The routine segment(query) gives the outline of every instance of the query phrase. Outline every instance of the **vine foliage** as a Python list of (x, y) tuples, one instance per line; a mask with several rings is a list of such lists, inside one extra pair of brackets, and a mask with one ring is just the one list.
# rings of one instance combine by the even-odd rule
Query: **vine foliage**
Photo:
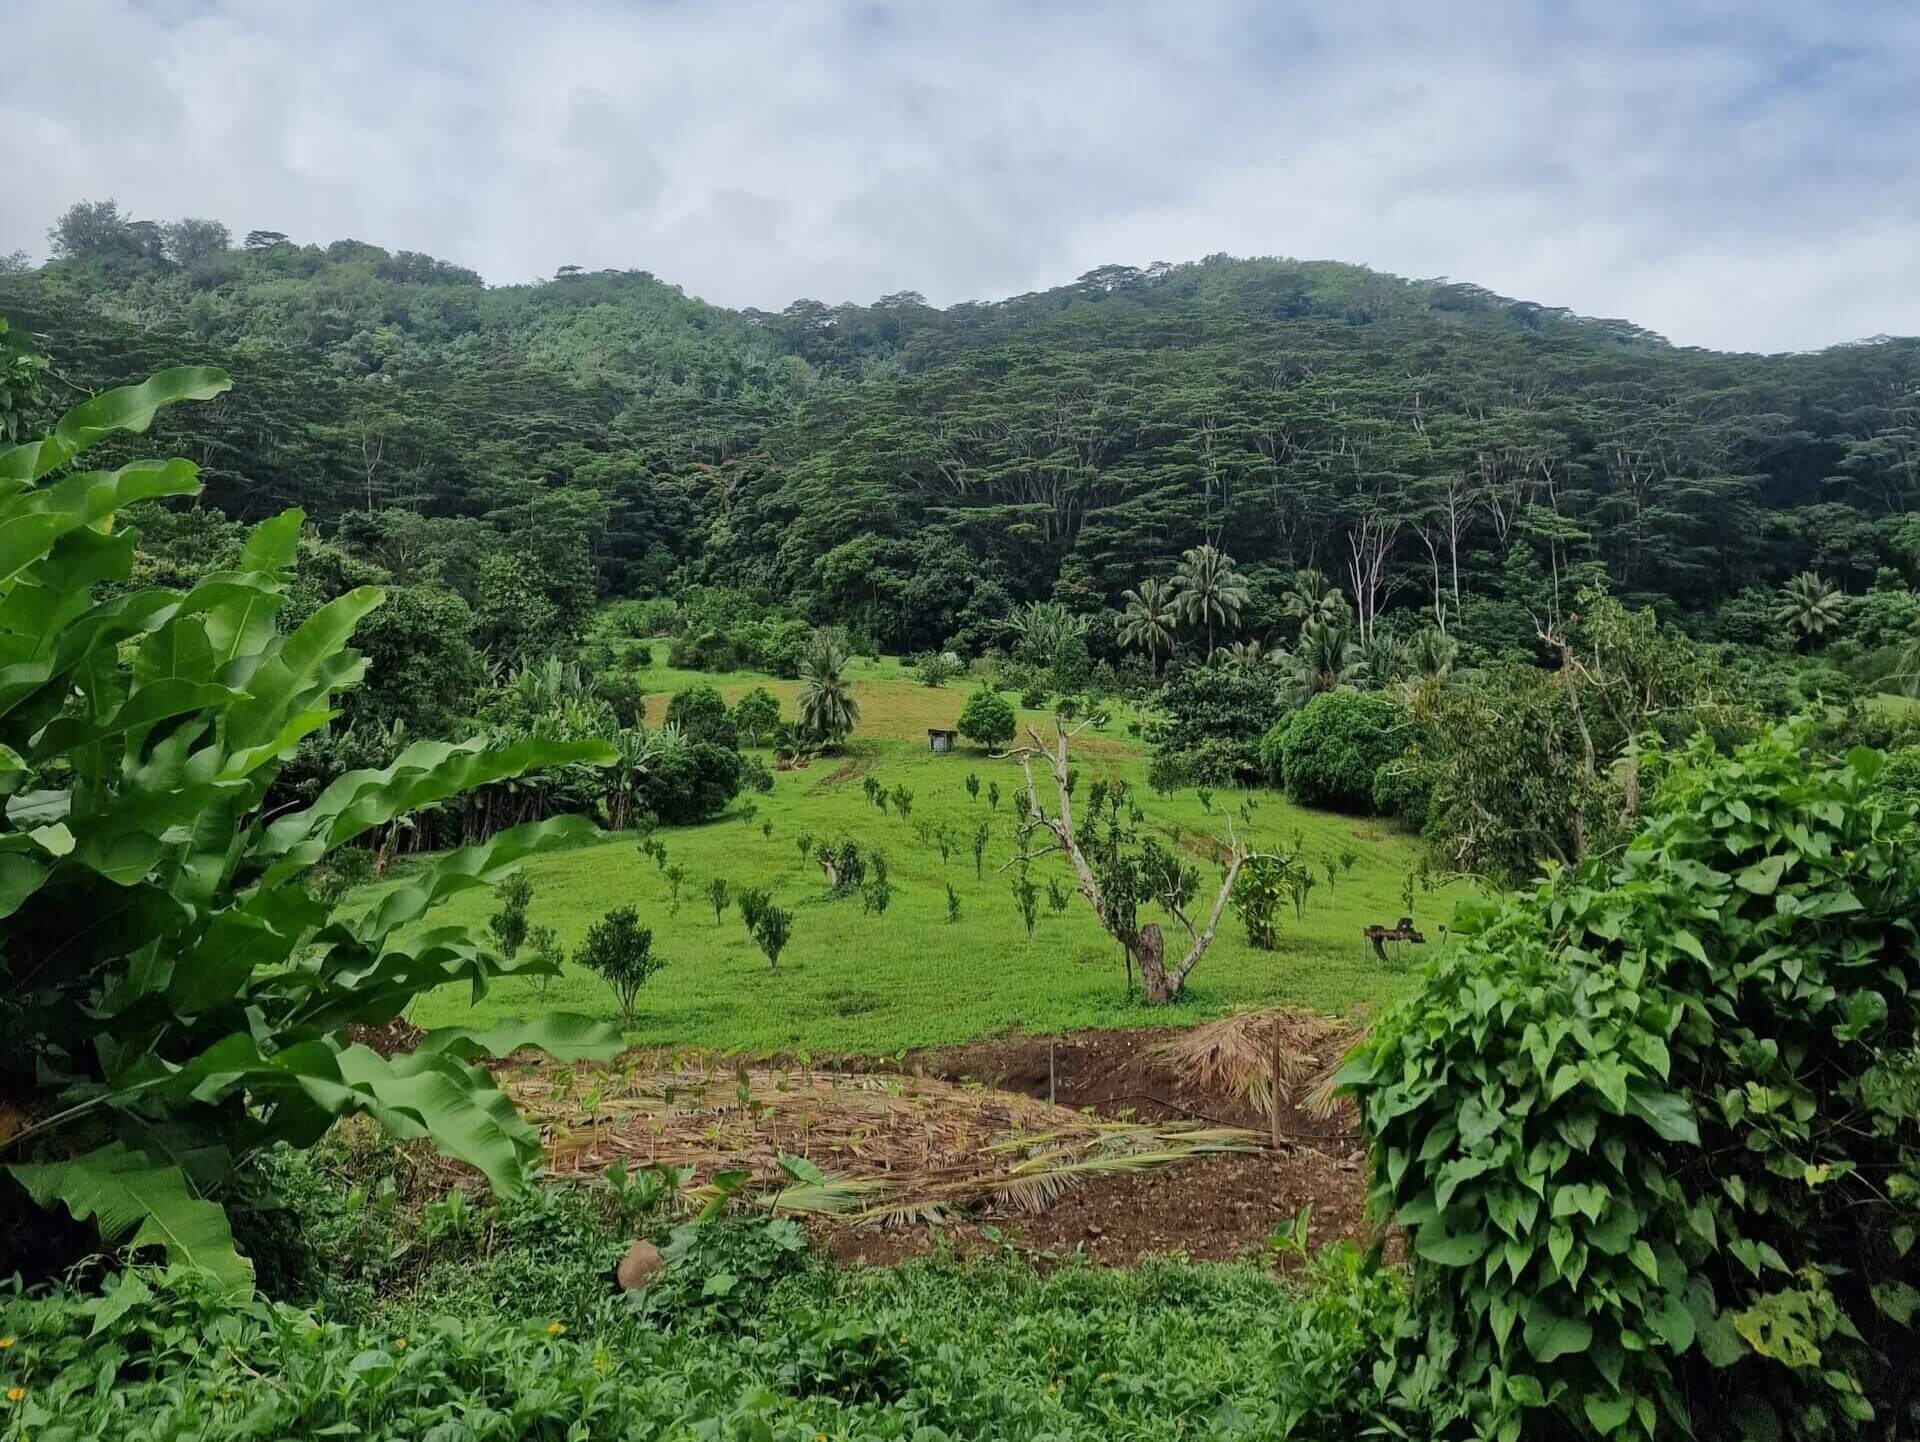
[(1862, 748), (1837, 765), (1808, 753), (1803, 732), (1781, 730), (1722, 757), (1703, 739), (1671, 759), (1648, 750), (1644, 770), (1661, 776), (1643, 829), (1614, 861), (1558, 870), (1529, 894), (1461, 918), (1463, 941), (1430, 964), (1418, 994), (1382, 1022), (1340, 1075), (1358, 1097), (1375, 1156), (1375, 1206), (1406, 1228), (1417, 1277), (1389, 1400), (1436, 1436), (1825, 1436), (1864, 1426), (1911, 1426), (1915, 1310), (1920, 1303), (1920, 1148), (1914, 1043), (1920, 1020), (1920, 848), (1912, 812), (1880, 785), (1881, 756)]

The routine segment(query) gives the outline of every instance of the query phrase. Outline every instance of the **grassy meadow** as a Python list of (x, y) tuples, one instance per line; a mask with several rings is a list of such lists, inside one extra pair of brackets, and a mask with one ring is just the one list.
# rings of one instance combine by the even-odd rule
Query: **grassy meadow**
[[(1316, 863), (1349, 847), (1359, 859), (1331, 888), (1322, 876), (1299, 920), (1288, 907), (1280, 950), (1254, 950), (1231, 909), (1175, 1009), (1127, 1002), (1120, 949), (1102, 933), (1076, 891), (1064, 913), (1052, 913), (1044, 892), (1050, 876), (1072, 888), (1069, 863), (1051, 856), (1033, 872), (1042, 890), (1039, 919), (1030, 940), (1013, 896), (1013, 792), (1024, 783), (1017, 764), (966, 745), (948, 756), (928, 752), (926, 728), (952, 725), (970, 691), (968, 682), (927, 689), (891, 660), (857, 662), (853, 674), (862, 720), (846, 750), (799, 771), (779, 772), (771, 795), (744, 793), (720, 820), (660, 831), (671, 861), (687, 869), (676, 913), (665, 874), (627, 835), (531, 860), (532, 924), (553, 926), (570, 954), (594, 919), (616, 906), (635, 905), (669, 964), (641, 992), (631, 1037), (638, 1044), (697, 1048), (885, 1054), (900, 1048), (958, 1042), (1016, 1027), (1041, 1032), (1198, 1020), (1252, 1002), (1281, 1002), (1354, 1015), (1398, 994), (1419, 951), (1384, 967), (1360, 938), (1361, 927), (1398, 918), (1408, 872), (1417, 864), (1415, 839), (1388, 823), (1304, 810), (1274, 792), (1258, 791), (1251, 833), (1259, 844), (1290, 847), (1297, 832)], [(1145, 786), (1146, 751), (1121, 710), (1103, 731), (1085, 730), (1073, 745), (1081, 798), (1096, 775), (1131, 780), (1149, 828), (1166, 838), (1218, 832), (1246, 793), (1220, 790), (1210, 817), (1193, 789), (1157, 798)], [(604, 983), (572, 965), (540, 995), (531, 981), (499, 984), (472, 1011), (465, 988), (446, 988), (415, 1003), (410, 1019), (427, 1026), (521, 1015), (544, 1008), (618, 1016)], [(831, 901), (819, 866), (798, 854), (799, 837), (853, 840), (886, 853), (894, 892), (884, 915), (866, 915), (857, 896)], [(792, 940), (773, 972), (731, 906), (718, 922), (704, 891), (714, 876), (737, 888), (763, 885), (795, 916)], [(715, 683), (730, 704), (755, 685), (767, 685), (790, 714), (797, 683), (743, 673), (717, 677), (657, 667), (647, 671), (650, 719), (663, 715), (666, 694), (692, 684)], [(1416, 895), (1415, 916), (1432, 943), (1465, 889), (1459, 885)], [(912, 792), (910, 819), (871, 807), (862, 788), (866, 776)], [(447, 920), (479, 920), (495, 906), (488, 893), (468, 891), (448, 903)], [(949, 827), (955, 841), (948, 861), (915, 831), (922, 821)], [(976, 878), (970, 836), (983, 818), (992, 829), (980, 877)], [(1155, 908), (1147, 914), (1167, 928), (1169, 958), (1185, 952), (1185, 934)], [(1203, 864), (1201, 897), (1211, 900), (1218, 872)], [(961, 898), (959, 922), (948, 923), (947, 883)], [(964, 789), (970, 771), (981, 779), (977, 802)], [(1000, 785), (999, 807), (989, 808), (989, 783)], [(1048, 717), (1022, 712), (1048, 735)]]

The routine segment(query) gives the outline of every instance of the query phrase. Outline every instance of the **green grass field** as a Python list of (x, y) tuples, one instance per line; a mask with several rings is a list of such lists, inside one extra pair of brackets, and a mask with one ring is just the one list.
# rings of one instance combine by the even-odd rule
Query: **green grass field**
[[(1390, 824), (1299, 809), (1274, 792), (1257, 792), (1256, 842), (1285, 848), (1298, 832), (1315, 860), (1350, 846), (1360, 859), (1331, 889), (1323, 877), (1298, 921), (1289, 908), (1280, 951), (1253, 950), (1231, 909), (1175, 1009), (1127, 1003), (1121, 956), (1076, 892), (1064, 914), (1051, 914), (1043, 893), (1040, 919), (1029, 941), (1012, 893), (1012, 794), (1023, 782), (1017, 765), (972, 748), (938, 757), (927, 750), (926, 727), (953, 724), (969, 687), (924, 688), (889, 661), (859, 663), (854, 672), (862, 721), (845, 754), (818, 759), (808, 770), (778, 773), (771, 795), (743, 795), (719, 821), (660, 832), (672, 860), (688, 871), (676, 915), (665, 876), (628, 836), (532, 860), (525, 869), (535, 884), (531, 921), (555, 927), (570, 953), (593, 921), (612, 907), (636, 905), (669, 964), (642, 992), (631, 1037), (637, 1044), (724, 1050), (888, 1053), (900, 1048), (958, 1042), (1018, 1027), (1040, 1032), (1195, 1020), (1253, 1002), (1282, 1002), (1355, 1015), (1403, 990), (1412, 961), (1383, 967), (1359, 936), (1366, 923), (1390, 923), (1403, 912), (1402, 888), (1417, 859), (1414, 839)], [(1085, 731), (1075, 744), (1081, 796), (1099, 774), (1132, 780), (1149, 827), (1164, 835), (1217, 833), (1244, 793), (1220, 791), (1210, 818), (1193, 790), (1158, 799), (1145, 788), (1146, 752), (1120, 713), (1103, 732)], [(472, 1011), (463, 987), (422, 997), (409, 1015), (424, 1026), (524, 1015), (541, 1008), (618, 1015), (599, 979), (570, 967), (539, 997), (530, 981), (500, 984)], [(805, 833), (822, 840), (849, 837), (888, 856), (895, 895), (885, 915), (864, 915), (858, 898), (829, 901), (819, 866), (801, 862), (796, 840)], [(731, 908), (717, 924), (703, 889), (717, 875), (736, 887), (764, 885), (795, 915), (793, 939), (773, 972)], [(656, 668), (646, 673), (651, 691), (713, 681), (730, 701), (764, 683), (790, 707), (796, 684), (739, 673), (722, 678)], [(1456, 886), (1416, 895), (1415, 915), (1433, 942), (1466, 888)], [(869, 806), (861, 786), (866, 775), (913, 792), (911, 820)], [(447, 904), (446, 920), (479, 920), (494, 908), (489, 894), (469, 891)], [(950, 825), (957, 842), (947, 863), (914, 830), (922, 820)], [(993, 824), (982, 875), (976, 880), (969, 838), (981, 818)], [(1036, 867), (1036, 881), (1071, 877), (1063, 857)], [(1154, 910), (1167, 929), (1169, 957), (1185, 952), (1185, 934)], [(961, 895), (960, 922), (947, 923), (946, 882)], [(970, 771), (981, 778), (981, 799), (970, 800), (963, 784)], [(1211, 900), (1217, 872), (1202, 866), (1202, 897)], [(1003, 796), (990, 811), (986, 788), (997, 780)]]

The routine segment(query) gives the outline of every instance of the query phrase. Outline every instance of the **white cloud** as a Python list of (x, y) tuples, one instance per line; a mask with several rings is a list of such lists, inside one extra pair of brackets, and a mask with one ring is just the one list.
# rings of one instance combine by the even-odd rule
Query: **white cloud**
[(1920, 332), (1920, 188), (1914, 186), (1920, 17), (1878, 0), (1838, 5), (1485, 0), (1473, 5), (1093, 4), (814, 5), (595, 0), (558, 4), (241, 0), (9, 0), (6, 33), (16, 57), (0, 107), (12, 172), (0, 194), (0, 249), (43, 249), (43, 229), (71, 199), (112, 195), (140, 216), (204, 214), (321, 241), (348, 236), (442, 255), (504, 282), (548, 274), (560, 264), (639, 266), (720, 303), (776, 308), (799, 295), (834, 301), (918, 288), (937, 302), (1002, 296), (1059, 282), (1100, 263), (1187, 259), (1215, 251), (1349, 259), (1410, 275), (1446, 274), (1544, 303), (1632, 319), (1686, 343), (1765, 349), (1813, 347), (1874, 332)]

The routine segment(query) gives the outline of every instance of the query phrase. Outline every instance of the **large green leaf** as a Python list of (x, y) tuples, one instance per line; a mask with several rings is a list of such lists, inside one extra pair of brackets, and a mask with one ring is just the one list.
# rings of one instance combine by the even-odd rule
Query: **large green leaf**
[(114, 1243), (131, 1233), (131, 1247), (161, 1246), (172, 1262), (202, 1269), (215, 1276), (229, 1294), (242, 1298), (252, 1292), (253, 1264), (238, 1253), (222, 1207), (193, 1195), (181, 1170), (176, 1165), (157, 1163), (117, 1142), (77, 1157), (48, 1163), (15, 1164), (6, 1168), (42, 1208), (62, 1203), (78, 1220), (94, 1220), (104, 1242)]
[(31, 564), (46, 557), (61, 537), (101, 521), (126, 506), (139, 501), (192, 494), (199, 489), (197, 466), (182, 459), (137, 461), (114, 472), (86, 472), (68, 476), (45, 491), (35, 492), (7, 507), (4, 526), (0, 526), (0, 583), (10, 582)]
[(228, 390), (232, 382), (225, 371), (210, 367), (185, 366), (162, 370), (138, 385), (113, 389), (72, 408), (57, 424), (54, 433), (43, 440), (0, 450), (0, 479), (21, 483), (33, 481), (45, 476), (103, 437), (117, 431), (144, 433), (159, 410), (177, 402), (210, 399)]
[(417, 919), (433, 906), (463, 890), (492, 885), (505, 878), (526, 856), (551, 846), (588, 840), (598, 832), (588, 817), (562, 816), (501, 831), (484, 843), (451, 852), (387, 894), (353, 930), (362, 939), (384, 936)]
[(271, 861), (261, 884), (276, 885), (319, 861), (326, 853), (374, 827), (459, 793), (544, 768), (572, 764), (611, 765), (617, 758), (612, 746), (601, 740), (563, 742), (544, 738), (532, 738), (503, 748), (489, 749), (478, 739), (460, 745), (426, 740), (410, 746), (387, 768), (351, 771), (335, 779), (310, 806), (271, 823), (254, 856)]
[(263, 663), (248, 682), (247, 698), (232, 709), (227, 722), (227, 745), (237, 752), (262, 744), (275, 735), (292, 709), (303, 709), (302, 703), (339, 685), (351, 666), (340, 666), (348, 640), (359, 621), (384, 601), (384, 592), (374, 586), (355, 589), (321, 607), (285, 640), (277, 655)]

